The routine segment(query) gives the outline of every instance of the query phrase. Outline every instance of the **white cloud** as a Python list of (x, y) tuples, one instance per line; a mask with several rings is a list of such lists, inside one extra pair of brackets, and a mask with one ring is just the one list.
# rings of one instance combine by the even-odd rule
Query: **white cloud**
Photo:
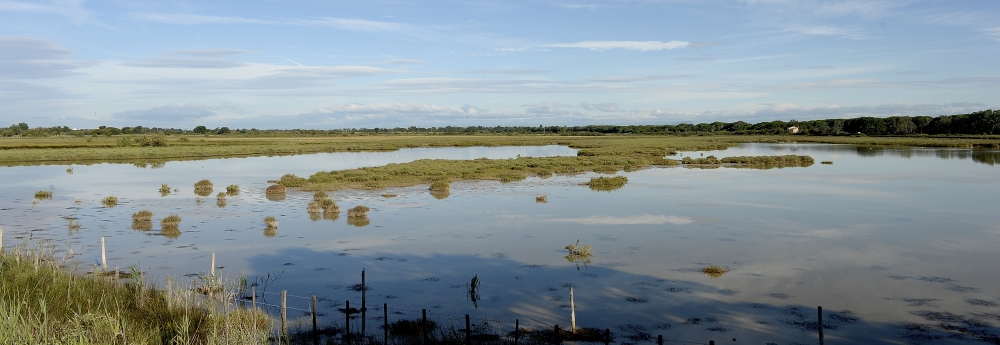
[(182, 55), (200, 57), (204, 57), (215, 58), (233, 55), (256, 53), (254, 51), (239, 49), (192, 49), (188, 50), (175, 50), (162, 52), (162, 55)]
[(579, 48), (591, 50), (599, 50), (620, 49), (644, 51), (657, 51), (665, 49), (670, 50), (687, 47), (691, 43), (683, 41), (671, 41), (667, 42), (655, 41), (582, 41), (574, 43), (561, 43), (544, 45), (545, 47), (564, 48)]
[(79, 74), (73, 70), (93, 64), (71, 58), (74, 52), (49, 39), (18, 36), (0, 36), (0, 78), (25, 79), (54, 78)]
[(60, 15), (68, 18), (78, 23), (88, 21), (90, 16), (90, 12), (82, 8), (82, 0), (58, 0), (52, 1), (48, 4), (44, 4), (37, 2), (7, 1), (0, 1), (0, 11), (18, 12), (27, 13), (44, 13)]
[(423, 64), (428, 62), (423, 60), (408, 59), (404, 59), (398, 58), (396, 59), (391, 59), (378, 62), (374, 63), (377, 64)]
[(637, 76), (606, 76), (587, 79), (587, 81), (596, 82), (621, 83), (625, 83), (649, 81), (667, 80), (693, 77), (693, 75), (684, 74), (682, 75), (671, 75), (667, 76), (663, 75)]
[(803, 26), (798, 25), (794, 26), (786, 27), (784, 31), (795, 32), (808, 35), (835, 36), (839, 36), (852, 35), (851, 31), (839, 28), (828, 26)]
[(534, 104), (525, 104), (521, 107), (527, 107), (525, 110), (526, 113), (552, 115), (564, 115), (574, 113), (566, 108), (573, 108), (572, 105), (555, 102), (547, 101)]
[(162, 58), (153, 58), (121, 63), (125, 66), (157, 68), (232, 68), (246, 66), (245, 62), (233, 60), (217, 59), (180, 58), (164, 57)]
[(113, 117), (121, 119), (161, 121), (182, 121), (207, 117), (216, 114), (213, 112), (202, 107), (181, 103), (179, 104), (170, 105), (141, 110), (131, 110), (113, 114)]
[(573, 223), (587, 225), (658, 225), (668, 223), (678, 225), (689, 224), (693, 222), (691, 218), (672, 215), (658, 215), (644, 214), (639, 216), (625, 217), (603, 216), (596, 216), (577, 218), (560, 218), (546, 220), (550, 222), (567, 223)]
[(989, 36), (993, 37), (995, 40), (1000, 41), (1000, 27), (996, 27), (992, 28), (984, 29), (983, 32)]
[(596, 110), (606, 112), (615, 112), (619, 111), (618, 105), (615, 103), (604, 103), (594, 104), (585, 102), (580, 105), (583, 109), (588, 110)]
[(384, 31), (400, 31), (412, 28), (408, 25), (394, 22), (375, 21), (362, 19), (344, 18), (321, 18), (317, 19), (302, 19), (294, 21), (296, 23), (315, 26), (325, 26), (332, 27), (344, 30), (355, 31), (377, 32)]
[(126, 18), (136, 20), (169, 24), (190, 25), (215, 24), (279, 24), (279, 22), (269, 20), (229, 16), (218, 16), (178, 13), (134, 13), (125, 16)]

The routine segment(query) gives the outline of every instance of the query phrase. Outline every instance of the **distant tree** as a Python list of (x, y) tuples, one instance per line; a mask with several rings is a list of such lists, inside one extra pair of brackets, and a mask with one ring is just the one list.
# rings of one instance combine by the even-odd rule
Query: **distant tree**
[(226, 134), (231, 132), (231, 130), (227, 127), (220, 127), (222, 128), (217, 128), (215, 131), (216, 134)]
[(191, 131), (198, 134), (204, 134), (208, 133), (209, 129), (205, 126), (197, 126)]

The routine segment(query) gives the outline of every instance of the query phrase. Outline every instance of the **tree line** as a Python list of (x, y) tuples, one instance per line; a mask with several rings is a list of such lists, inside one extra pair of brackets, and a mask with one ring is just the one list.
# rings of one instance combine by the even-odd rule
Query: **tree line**
[(797, 128), (797, 134), (826, 136), (847, 135), (896, 136), (917, 135), (991, 135), (1000, 134), (1000, 110), (988, 110), (965, 114), (945, 115), (935, 117), (925, 116), (860, 117), (856, 118), (801, 121), (768, 121), (751, 124), (743, 121), (690, 124), (638, 125), (532, 126), (450, 126), (440, 127), (350, 128), (323, 130), (297, 129), (285, 130), (233, 129), (222, 127), (211, 129), (205, 126), (198, 126), (192, 129), (162, 128), (137, 126), (120, 128), (101, 126), (96, 129), (72, 129), (66, 126), (29, 128), (27, 124), (22, 122), (0, 130), (0, 137), (32, 137), (56, 135), (93, 136), (106, 136), (140, 134), (181, 134), (270, 136), (305, 135), (332, 135), (423, 134), (542, 134), (587, 135), (628, 134), (664, 135), (678, 134), (689, 135), (720, 134), (751, 135), (789, 134), (792, 126)]

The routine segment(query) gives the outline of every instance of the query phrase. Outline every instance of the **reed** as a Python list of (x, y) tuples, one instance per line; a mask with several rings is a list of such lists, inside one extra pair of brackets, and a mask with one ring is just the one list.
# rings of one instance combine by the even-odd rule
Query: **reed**
[(182, 220), (180, 216), (175, 214), (171, 214), (161, 220), (161, 227), (164, 229), (177, 229)]
[(268, 215), (270, 216), (268, 216), (264, 218), (264, 222), (267, 227), (268, 228), (272, 228), (276, 229), (278, 226), (278, 220), (273, 216)]
[(142, 210), (132, 214), (132, 218), (133, 222), (151, 222), (153, 218), (153, 212), (150, 210)]
[(51, 199), (53, 195), (53, 191), (40, 190), (35, 193), (34, 196), (35, 199), (42, 200)]
[(616, 176), (612, 177), (601, 177), (591, 178), (587, 184), (591, 190), (600, 191), (606, 191), (608, 192), (620, 189), (628, 182), (627, 178), (623, 176)]
[(722, 276), (726, 273), (730, 271), (728, 268), (714, 265), (710, 265), (703, 268), (701, 270), (702, 273), (711, 277), (712, 278), (718, 278)]
[(118, 205), (119, 199), (115, 196), (108, 196), (101, 200), (102, 205), (109, 208), (112, 208)]

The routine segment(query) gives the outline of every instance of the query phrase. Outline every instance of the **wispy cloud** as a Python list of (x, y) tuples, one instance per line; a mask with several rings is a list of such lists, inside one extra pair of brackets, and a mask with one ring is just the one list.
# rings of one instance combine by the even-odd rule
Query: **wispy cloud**
[(594, 104), (585, 102), (580, 105), (582, 109), (589, 110), (595, 110), (605, 112), (615, 112), (619, 111), (618, 104), (614, 103), (600, 103)]
[(155, 58), (145, 59), (121, 63), (125, 66), (136, 67), (165, 68), (233, 68), (247, 65), (245, 62), (232, 60), (220, 59), (186, 58), (160, 57), (162, 58)]
[(799, 33), (809, 35), (834, 36), (852, 36), (856, 35), (852, 31), (840, 28), (829, 26), (811, 26), (793, 25), (785, 28), (785, 31)]
[(18, 36), (0, 36), (0, 78), (25, 79), (52, 78), (79, 74), (73, 70), (93, 64), (88, 62), (77, 60), (72, 57), (74, 51), (62, 46), (54, 41), (42, 38)]
[(658, 41), (584, 41), (573, 43), (561, 43), (544, 45), (544, 47), (563, 48), (579, 48), (597, 51), (615, 49), (619, 49), (645, 51), (651, 51), (670, 50), (687, 47), (691, 43), (684, 41), (675, 41), (666, 42)]
[(400, 23), (381, 21), (376, 21), (352, 18), (319, 18), (317, 19), (301, 19), (292, 21), (292, 23), (297, 23), (305, 25), (331, 27), (344, 30), (355, 31), (376, 32), (399, 31), (413, 28), (408, 25)]
[(625, 217), (603, 216), (596, 216), (576, 218), (564, 218), (548, 219), (549, 222), (572, 223), (587, 225), (658, 225), (668, 223), (678, 225), (689, 224), (693, 222), (691, 218), (673, 215), (658, 215), (645, 214), (637, 216)]
[(191, 49), (189, 50), (176, 50), (166, 51), (161, 54), (166, 55), (181, 55), (201, 57), (220, 57), (236, 55), (256, 53), (254, 51), (239, 49)]
[(27, 13), (42, 13), (60, 15), (68, 18), (78, 23), (88, 21), (90, 18), (91, 12), (82, 8), (83, 0), (65, 0), (61, 1), (57, 0), (46, 4), (39, 2), (5, 1), (0, 1), (0, 11), (18, 12)]
[(261, 19), (229, 16), (219, 16), (179, 13), (134, 13), (125, 15), (125, 18), (135, 20), (169, 24), (188, 25), (219, 24), (281, 24), (277, 21)]
[(985, 33), (985, 34), (994, 38), (995, 40), (1000, 41), (1000, 27), (995, 27), (991, 28), (981, 30)]
[(141, 120), (170, 121), (182, 121), (207, 117), (215, 114), (214, 112), (200, 107), (182, 103), (178, 104), (170, 105), (141, 110), (131, 110), (112, 114), (113, 117), (122, 119)]
[(693, 77), (693, 75), (687, 74), (680, 75), (662, 75), (640, 76), (606, 76), (587, 79), (587, 81), (596, 82), (619, 83), (626, 83), (650, 81), (667, 80)]
[(397, 58), (395, 59), (390, 59), (377, 62), (374, 64), (424, 64), (428, 62), (423, 60), (422, 60)]

